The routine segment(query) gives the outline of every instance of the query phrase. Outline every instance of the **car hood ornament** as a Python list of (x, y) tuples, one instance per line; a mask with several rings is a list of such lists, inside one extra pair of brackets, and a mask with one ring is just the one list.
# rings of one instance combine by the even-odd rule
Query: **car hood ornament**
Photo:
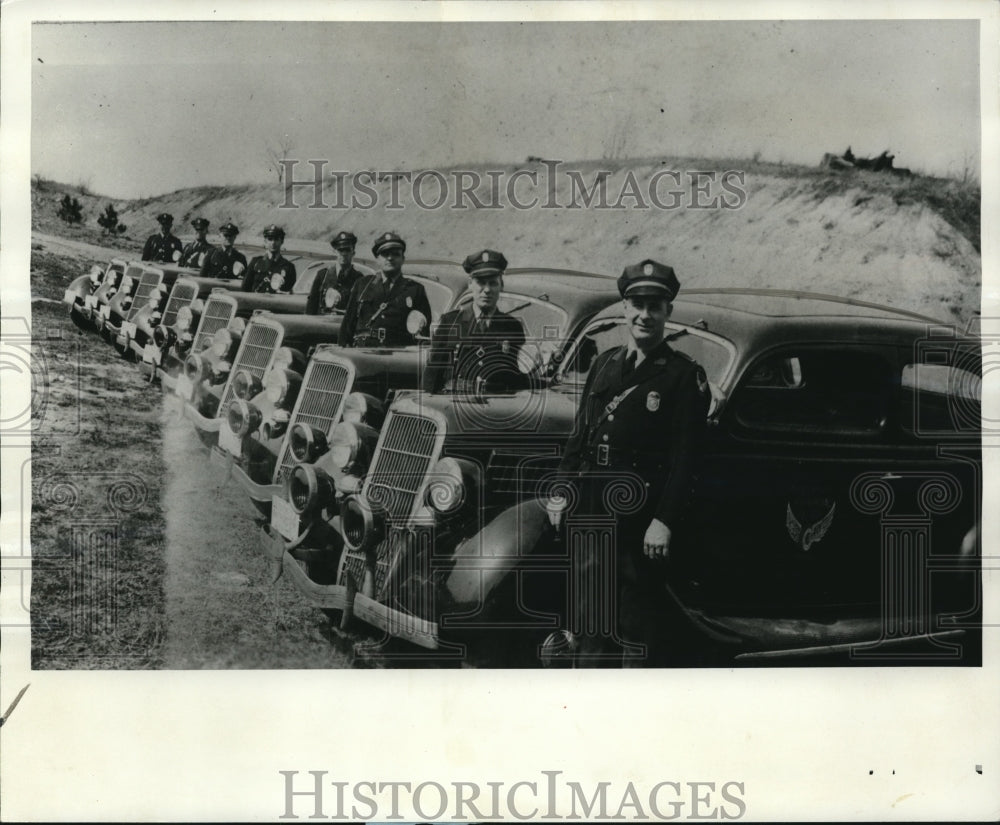
[(836, 502), (832, 503), (828, 511), (819, 520), (804, 528), (802, 524), (795, 515), (789, 501), (786, 512), (786, 527), (790, 537), (805, 553), (815, 544), (822, 540), (830, 528), (835, 514)]

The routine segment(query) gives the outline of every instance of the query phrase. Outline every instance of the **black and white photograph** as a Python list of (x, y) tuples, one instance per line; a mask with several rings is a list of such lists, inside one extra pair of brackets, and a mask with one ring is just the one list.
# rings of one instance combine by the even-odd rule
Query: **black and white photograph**
[(987, 377), (1000, 332), (996, 287), (998, 8), (978, 1), (916, 5), (912, 18), (890, 18), (851, 4), (727, 4), (723, 20), (685, 4), (498, 3), (207, 5), (145, 10), (53, 3), (3, 9), (2, 524), (0, 787), (9, 819), (442, 821), (742, 819), (973, 819), (1000, 816), (996, 540), (991, 464), (996, 398)]

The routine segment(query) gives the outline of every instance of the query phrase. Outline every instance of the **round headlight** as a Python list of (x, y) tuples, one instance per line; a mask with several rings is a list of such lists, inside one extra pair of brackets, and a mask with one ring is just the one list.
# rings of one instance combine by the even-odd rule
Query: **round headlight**
[(236, 317), (228, 323), (228, 328), (238, 335), (242, 335), (244, 333), (246, 326), (246, 321), (244, 318)]
[(193, 313), (200, 314), (204, 311), (204, 300), (201, 298), (195, 298), (190, 304), (191, 309)]
[(459, 508), (465, 499), (465, 489), (462, 470), (455, 458), (448, 457), (442, 459), (436, 464), (428, 484), (425, 501), (442, 514), (451, 512)]
[(184, 371), (187, 378), (193, 383), (199, 382), (204, 377), (205, 365), (203, 359), (198, 354), (192, 354), (185, 359), (184, 366)]
[(371, 395), (360, 392), (350, 392), (345, 400), (342, 420), (353, 423), (363, 422), (379, 428), (384, 418), (384, 411), (382, 403)]
[(254, 397), (260, 393), (262, 389), (262, 383), (257, 377), (247, 370), (240, 370), (233, 378), (233, 391), (237, 398), (242, 399), (249, 399)]
[(227, 423), (233, 433), (242, 438), (255, 431), (260, 427), (262, 420), (262, 415), (259, 409), (253, 404), (243, 399), (236, 399), (230, 402), (227, 411)]
[(175, 324), (178, 331), (182, 332), (190, 330), (193, 322), (193, 312), (189, 306), (185, 306), (178, 310), (176, 317)]
[(286, 370), (290, 370), (299, 373), (303, 373), (307, 362), (305, 356), (296, 349), (289, 347), (280, 347), (275, 354), (272, 363), (273, 369)]
[(263, 380), (263, 390), (270, 401), (276, 405), (290, 407), (294, 404), (301, 382), (301, 375), (286, 369), (282, 369), (275, 367), (268, 371)]
[(224, 358), (230, 351), (234, 340), (234, 336), (228, 329), (224, 328), (216, 331), (213, 335), (211, 349), (212, 353), (219, 358)]
[(290, 436), (290, 449), (297, 462), (311, 462), (327, 450), (327, 439), (323, 431), (306, 424), (298, 423), (292, 429)]
[(301, 515), (308, 514), (314, 510), (332, 495), (334, 486), (330, 478), (326, 473), (311, 466), (299, 464), (293, 468), (286, 482), (286, 496), (295, 511)]
[(153, 340), (157, 347), (163, 349), (169, 347), (175, 342), (176, 338), (175, 332), (172, 328), (159, 325), (153, 331)]
[(342, 421), (334, 427), (330, 441), (330, 453), (334, 466), (340, 467), (346, 472), (350, 470), (358, 457), (361, 445), (361, 437), (357, 427), (352, 423)]

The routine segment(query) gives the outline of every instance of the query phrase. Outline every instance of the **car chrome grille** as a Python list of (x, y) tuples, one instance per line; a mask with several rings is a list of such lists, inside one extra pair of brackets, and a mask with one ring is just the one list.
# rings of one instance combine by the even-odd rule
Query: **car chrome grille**
[(189, 282), (183, 282), (178, 280), (175, 284), (167, 303), (161, 322), (163, 326), (170, 326), (174, 324), (176, 320), (177, 312), (184, 306), (190, 305), (197, 295), (198, 289), (196, 284)]
[(204, 347), (210, 344), (215, 333), (220, 329), (227, 327), (236, 314), (236, 302), (229, 296), (210, 296), (201, 318), (197, 333), (191, 350), (196, 353), (201, 352)]
[(296, 461), (290, 449), (291, 431), (294, 424), (303, 423), (323, 432), (329, 437), (335, 424), (340, 420), (346, 394), (350, 391), (354, 372), (344, 363), (337, 361), (318, 361), (314, 359), (309, 363), (282, 446), (274, 477), (274, 483), (279, 483), (285, 479)]
[(151, 294), (160, 284), (162, 280), (162, 273), (144, 271), (133, 294), (133, 300), (125, 320), (132, 321), (135, 317), (141, 308), (145, 306)]
[[(373, 575), (374, 592), (381, 600), (389, 572), (401, 563), (408, 567), (422, 560), (426, 563), (427, 555), (415, 556), (420, 547), (407, 545), (418, 536), (429, 535), (429, 530), (408, 528), (417, 527), (414, 518), (422, 503), (422, 496), (429, 473), (439, 457), (442, 443), (441, 424), (434, 418), (393, 408), (387, 416), (374, 457), (364, 484), (363, 494), (372, 508), (385, 514), (387, 530), (385, 539), (371, 551), (371, 555), (345, 550), (340, 571), (340, 582), (345, 583), (348, 574), (361, 588), (367, 570)], [(392, 587), (399, 588), (399, 574), (393, 576)], [(399, 559), (400, 550), (407, 550), (405, 558)]]
[(423, 487), (436, 455), (438, 424), (434, 418), (391, 409), (384, 426), (374, 458), (364, 485), (364, 493), (373, 508), (385, 512), (393, 523), (402, 523), (410, 517), (420, 505), (417, 498)]
[(218, 408), (217, 417), (225, 415), (228, 404), (234, 397), (233, 378), (239, 371), (246, 370), (257, 378), (262, 379), (271, 362), (283, 336), (283, 329), (279, 324), (270, 325), (258, 320), (252, 320), (247, 326), (234, 361)]

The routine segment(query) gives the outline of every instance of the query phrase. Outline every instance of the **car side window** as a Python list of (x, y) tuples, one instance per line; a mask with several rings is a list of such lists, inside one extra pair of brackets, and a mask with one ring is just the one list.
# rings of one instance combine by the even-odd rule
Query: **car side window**
[(803, 348), (770, 354), (759, 360), (748, 369), (735, 392), (732, 403), (736, 422), (746, 430), (769, 436), (791, 433), (825, 436), (879, 434), (886, 425), (894, 382), (894, 372), (888, 361), (878, 353), (845, 349), (836, 351)]
[(583, 384), (597, 355), (609, 349), (626, 344), (627, 338), (623, 321), (617, 319), (604, 321), (589, 327), (578, 340), (560, 376), (560, 380), (569, 383)]
[[(916, 437), (940, 437), (950, 435), (978, 435), (981, 425), (981, 376), (977, 370), (982, 367), (971, 362), (967, 364), (931, 363), (912, 363), (904, 365), (901, 373), (899, 418), (904, 431)], [(977, 362), (979, 355), (974, 353)]]

